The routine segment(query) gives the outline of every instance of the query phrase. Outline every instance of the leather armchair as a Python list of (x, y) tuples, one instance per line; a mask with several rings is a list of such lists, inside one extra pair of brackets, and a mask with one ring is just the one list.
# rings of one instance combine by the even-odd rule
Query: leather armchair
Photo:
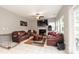
[(38, 35), (37, 33), (33, 33), (33, 38), (34, 36), (33, 41), (33, 42), (38, 44), (41, 43), (39, 44), (44, 44), (45, 40), (42, 35)]

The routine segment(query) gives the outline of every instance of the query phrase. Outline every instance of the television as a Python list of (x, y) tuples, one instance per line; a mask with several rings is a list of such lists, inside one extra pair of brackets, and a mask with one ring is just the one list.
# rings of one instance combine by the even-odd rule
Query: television
[(46, 19), (42, 20), (37, 20), (37, 26), (43, 26), (41, 27), (48, 26), (48, 20)]

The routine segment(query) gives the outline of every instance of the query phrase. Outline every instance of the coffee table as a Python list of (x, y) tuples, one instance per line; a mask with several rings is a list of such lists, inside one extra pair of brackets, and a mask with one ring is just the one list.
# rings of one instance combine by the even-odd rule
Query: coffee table
[(32, 44), (33, 40), (33, 36), (32, 36), (27, 39), (21, 42), (21, 43), (28, 44)]

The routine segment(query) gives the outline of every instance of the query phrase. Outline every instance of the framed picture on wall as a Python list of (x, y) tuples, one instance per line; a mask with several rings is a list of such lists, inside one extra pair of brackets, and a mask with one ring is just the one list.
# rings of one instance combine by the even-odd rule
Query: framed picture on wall
[(25, 21), (20, 21), (20, 26), (27, 26), (27, 22)]

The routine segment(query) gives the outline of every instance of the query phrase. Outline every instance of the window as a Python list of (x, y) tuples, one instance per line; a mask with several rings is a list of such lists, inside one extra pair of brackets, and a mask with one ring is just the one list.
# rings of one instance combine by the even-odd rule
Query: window
[(64, 17), (63, 15), (60, 19), (60, 32), (63, 33), (64, 33)]
[(56, 31), (59, 32), (60, 31), (59, 27), (60, 29), (60, 24), (59, 26), (60, 23), (58, 19), (56, 22)]
[(55, 31), (55, 22), (49, 22), (49, 26), (50, 24), (52, 28), (52, 31)]
[(74, 27), (75, 31), (75, 34), (76, 38), (79, 38), (79, 11), (77, 9), (74, 13), (74, 21), (75, 29)]
[(58, 31), (58, 22), (56, 20), (56, 31)]
[(56, 22), (56, 31), (61, 32), (59, 33), (64, 33), (64, 23), (63, 19), (64, 21), (64, 16), (63, 16), (58, 20)]
[(76, 8), (75, 8), (73, 13), (74, 25), (74, 32), (75, 40), (76, 48), (79, 52), (79, 7), (78, 7)]

